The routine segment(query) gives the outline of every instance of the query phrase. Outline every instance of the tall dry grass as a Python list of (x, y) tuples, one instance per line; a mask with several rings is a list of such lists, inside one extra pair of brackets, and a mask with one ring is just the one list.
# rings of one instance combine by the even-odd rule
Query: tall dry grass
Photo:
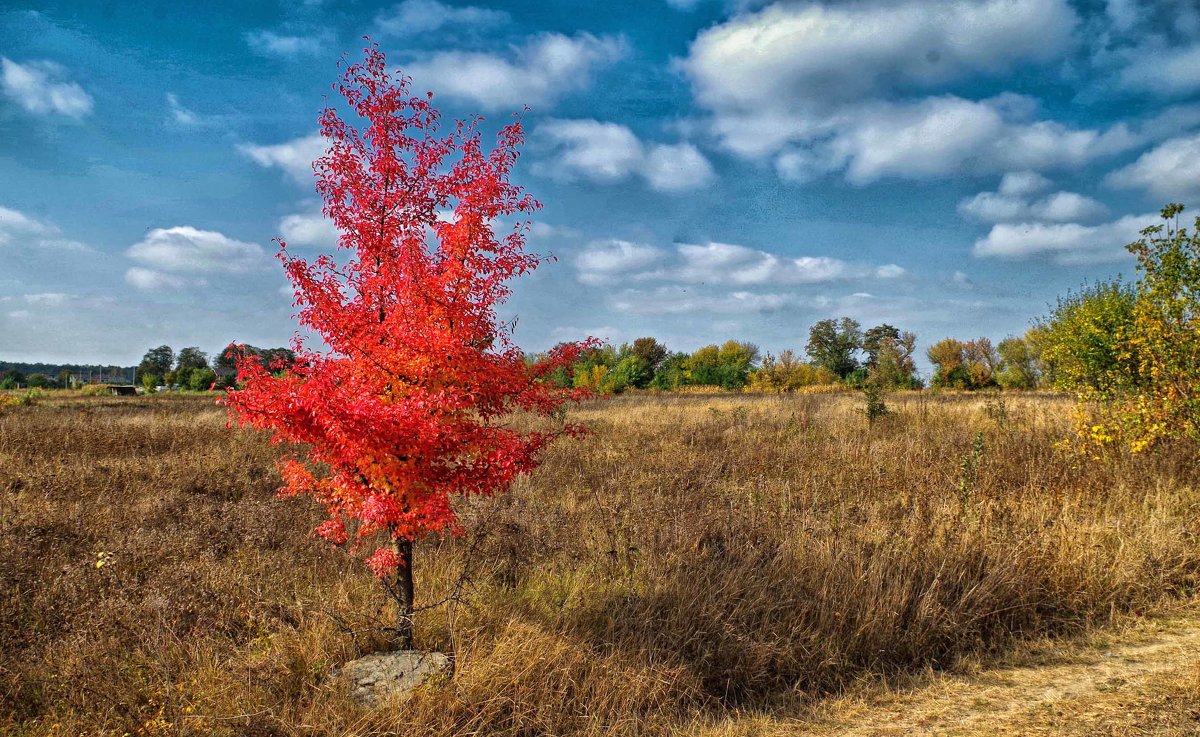
[[(214, 734), (247, 735), (404, 734), (597, 735), (667, 733), (739, 708), (790, 710), (862, 678), (946, 665), (960, 656), (1001, 649), (1015, 637), (1077, 630), (1193, 592), (1200, 569), (1200, 506), (1193, 451), (1178, 447), (1153, 457), (1087, 463), (1053, 448), (1069, 430), (1069, 402), (1047, 396), (1008, 396), (1002, 407), (981, 397), (910, 394), (890, 398), (893, 412), (868, 431), (854, 395), (628, 397), (590, 404), (574, 413), (596, 430), (591, 437), (555, 446), (542, 469), (507, 497), (461, 504), (467, 538), (423, 542), (416, 563), (418, 598), (432, 603), (458, 591), (458, 602), (422, 613), (417, 638), (426, 647), (455, 651), (455, 679), (424, 690), (410, 703), (357, 708), (331, 675), (339, 664), (380, 644), (385, 600), (365, 568), (307, 534), (320, 516), (305, 500), (276, 500), (272, 449), (261, 437), (225, 429), (223, 414), (201, 398), (76, 399), (0, 409), (0, 725), (13, 734)], [(469, 581), (455, 589), (470, 558)]]

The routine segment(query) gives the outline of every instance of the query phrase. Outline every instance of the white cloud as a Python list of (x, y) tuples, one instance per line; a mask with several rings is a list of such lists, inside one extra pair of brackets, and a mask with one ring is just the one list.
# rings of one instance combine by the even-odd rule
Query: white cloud
[(528, 234), (530, 238), (539, 239), (564, 238), (574, 238), (579, 235), (578, 231), (570, 227), (550, 224), (542, 221), (533, 221), (530, 225)]
[(145, 280), (149, 278), (143, 271), (152, 270), (163, 273), (180, 274), (240, 273), (259, 269), (269, 264), (268, 257), (260, 245), (229, 238), (219, 232), (200, 230), (190, 226), (153, 229), (143, 239), (126, 250), (127, 256), (144, 267), (135, 278)]
[(293, 35), (281, 34), (267, 30), (251, 32), (245, 32), (244, 38), (251, 50), (260, 55), (287, 58), (292, 58), (305, 55), (317, 55), (322, 53), (330, 38), (327, 32), (314, 35)]
[(704, 245), (683, 244), (676, 247), (681, 262), (675, 270), (663, 275), (674, 280), (692, 283), (747, 285), (776, 284), (803, 284), (829, 281), (845, 277), (850, 270), (845, 262), (827, 257), (782, 258), (773, 254), (739, 245), (719, 243), (711, 243)]
[[(1144, 140), (1144, 134), (1136, 134), (1120, 123), (1105, 130), (1072, 128), (1056, 122), (1028, 120), (1032, 101), (1012, 94), (977, 102), (950, 95), (903, 103), (865, 103), (822, 122), (747, 117), (736, 120), (718, 117), (714, 123), (726, 146), (738, 155), (755, 158), (777, 151), (775, 166), (782, 179), (803, 183), (839, 171), (853, 184), (866, 184), (888, 177), (925, 180), (957, 175), (980, 175), (1016, 169), (1078, 166), (1098, 158), (1129, 150)], [(751, 122), (750, 126), (742, 130), (734, 122)]]
[(30, 304), (41, 306), (57, 306), (65, 303), (73, 296), (66, 293), (55, 293), (47, 292), (45, 293), (25, 294), (23, 297), (24, 301)]
[(202, 121), (196, 113), (186, 108), (180, 103), (176, 94), (172, 92), (166, 92), (166, 99), (170, 115), (170, 119), (177, 124), (185, 126), (195, 126), (200, 125)]
[(126, 271), (125, 281), (132, 286), (140, 290), (153, 291), (171, 289), (182, 289), (188, 285), (188, 280), (178, 276), (140, 267), (131, 267)]
[(1119, 83), (1126, 88), (1166, 96), (1185, 95), (1200, 89), (1200, 44), (1171, 48), (1161, 48), (1154, 45), (1142, 45), (1126, 50), (1126, 65), (1118, 75)]
[(283, 217), (279, 224), (279, 231), (283, 240), (290, 245), (313, 246), (323, 247), (330, 249), (337, 245), (340, 234), (329, 219), (324, 216), (318, 207), (307, 212), (290, 214)]
[(690, 190), (705, 186), (715, 179), (716, 175), (708, 159), (690, 142), (671, 145), (652, 145), (649, 149), (645, 162), (640, 172), (654, 190), (668, 192), (676, 192)]
[(1055, 193), (1032, 205), (1031, 209), (1034, 216), (1043, 220), (1060, 222), (1085, 221), (1103, 217), (1108, 214), (1107, 208), (1101, 203), (1092, 198), (1077, 193), (1063, 191)]
[(428, 58), (418, 58), (403, 68), (417, 86), (434, 90), (436, 94), (474, 102), (489, 110), (516, 109), (525, 104), (548, 105), (567, 92), (582, 89), (589, 84), (591, 73), (598, 67), (616, 60), (625, 53), (625, 42), (619, 38), (582, 33), (572, 37), (556, 33), (544, 33), (531, 38), (522, 46), (512, 47), (506, 56), (483, 52), (449, 51), (439, 52)]
[(538, 162), (537, 168), (540, 172), (565, 181), (584, 178), (599, 182), (616, 182), (629, 176), (640, 164), (644, 155), (642, 143), (628, 127), (618, 124), (585, 119), (581, 120), (550, 120), (538, 126), (535, 135), (544, 146), (553, 150), (554, 160)]
[(78, 83), (61, 81), (66, 73), (65, 67), (50, 61), (32, 61), (22, 64), (0, 56), (0, 67), (2, 71), (2, 85), (5, 93), (27, 111), (39, 114), (58, 114), (77, 119), (89, 114), (93, 108), (93, 99)]
[(716, 176), (707, 158), (691, 143), (668, 144), (644, 143), (626, 126), (589, 119), (551, 120), (537, 127), (536, 135), (539, 145), (547, 151), (547, 157), (535, 164), (535, 171), (561, 181), (588, 180), (603, 183), (615, 183), (637, 175), (653, 189), (666, 192), (678, 192), (707, 186)]
[(1004, 174), (998, 188), (998, 193), (1007, 196), (1014, 196), (1031, 195), (1049, 188), (1052, 184), (1051, 180), (1035, 172), (1034, 171), (1009, 172)]
[(1138, 239), (1140, 230), (1154, 223), (1158, 216), (1153, 214), (1126, 216), (1112, 222), (1090, 226), (1073, 223), (1003, 223), (993, 226), (988, 235), (975, 243), (973, 253), (980, 257), (995, 257), (1019, 260), (1044, 256), (1062, 264), (1084, 264), (1120, 260), (1128, 255), (1123, 246)]
[(855, 278), (896, 278), (907, 273), (902, 267), (892, 264), (876, 267), (848, 263), (836, 258), (820, 256), (785, 257), (740, 245), (712, 242), (705, 244), (676, 244), (673, 252), (647, 245), (614, 240), (593, 242), (576, 258), (577, 278), (582, 283), (596, 285), (652, 281), (666, 281), (692, 285), (720, 285), (742, 287), (815, 284)]
[(769, 111), (784, 111), (789, 117), (796, 108), (817, 111), (872, 97), (883, 89), (904, 88), (924, 89), (981, 72), (1001, 72), (1022, 61), (1044, 62), (1054, 60), (1069, 43), (1078, 19), (1065, 0), (984, 0), (970, 3), (951, 0), (903, 0), (891, 3), (773, 5), (757, 13), (739, 16), (701, 32), (692, 43), (681, 65), (692, 81), (699, 102), (710, 109), (752, 111), (764, 106)]
[(19, 245), (42, 250), (53, 250), (71, 252), (86, 252), (90, 250), (85, 244), (61, 237), (59, 229), (55, 226), (30, 217), (16, 210), (0, 206), (0, 246)]
[(954, 174), (979, 174), (1016, 169), (1082, 165), (1094, 159), (1128, 150), (1140, 140), (1121, 123), (1106, 130), (1074, 129), (1052, 121), (1026, 122), (1012, 112), (1013, 97), (976, 102), (952, 96), (925, 99), (915, 104), (879, 104), (862, 109), (853, 120), (848, 120), (834, 133), (829, 147), (846, 166), (846, 179), (861, 184), (890, 176), (921, 180)]
[(8, 244), (17, 235), (41, 235), (50, 232), (53, 227), (29, 217), (18, 211), (0, 206), (0, 245)]
[(1164, 198), (1177, 199), (1185, 195), (1193, 195), (1200, 191), (1200, 134), (1171, 138), (1142, 155), (1134, 162), (1109, 174), (1105, 180), (1108, 185), (1125, 188), (1140, 188)]
[(510, 20), (509, 14), (504, 11), (474, 6), (453, 7), (436, 0), (406, 0), (382, 12), (375, 17), (375, 24), (379, 35), (401, 36), (406, 34), (431, 32), (446, 26), (492, 26), (504, 24)]
[(643, 271), (664, 259), (666, 254), (663, 250), (656, 247), (619, 240), (611, 240), (592, 243), (575, 260), (578, 280), (582, 283), (592, 285), (602, 285), (612, 283), (624, 276), (634, 272)]
[(1096, 200), (1074, 192), (1059, 191), (1035, 200), (1029, 197), (1048, 187), (1052, 182), (1032, 172), (1006, 173), (996, 192), (983, 192), (961, 201), (958, 205), (959, 212), (978, 221), (992, 223), (1037, 221), (1074, 222), (1093, 220), (1107, 215), (1107, 208)]
[(1037, 118), (1037, 101), (1011, 93), (976, 101), (950, 94), (928, 96), (948, 84), (983, 75), (999, 75), (1021, 64), (1053, 62), (1071, 47), (1079, 19), (1066, 0), (900, 0), (888, 2), (776, 4), (754, 13), (742, 14), (699, 33), (679, 67), (690, 80), (697, 103), (711, 113), (711, 131), (721, 145), (742, 158), (771, 158), (781, 178), (804, 183), (837, 172), (856, 185), (891, 177), (924, 179), (1081, 165), (1100, 157), (1128, 150), (1146, 140), (1121, 124), (1105, 129), (1078, 128)]
[(313, 182), (314, 174), (312, 166), (315, 160), (325, 155), (328, 143), (318, 132), (279, 144), (270, 145), (242, 144), (237, 147), (240, 151), (262, 167), (278, 167), (299, 184), (309, 184)]

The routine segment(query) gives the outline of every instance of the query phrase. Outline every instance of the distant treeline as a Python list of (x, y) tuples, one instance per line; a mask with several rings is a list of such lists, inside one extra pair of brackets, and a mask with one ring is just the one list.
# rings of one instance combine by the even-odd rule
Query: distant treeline
[[(1137, 372), (1114, 342), (1130, 331), (1136, 295), (1134, 288), (1119, 281), (1090, 285), (1063, 298), (1023, 336), (1008, 336), (995, 345), (986, 337), (964, 340), (943, 337), (924, 350), (934, 370), (928, 378), (919, 375), (915, 366), (916, 335), (886, 323), (864, 330), (860, 323), (848, 317), (822, 320), (811, 326), (803, 354), (790, 350), (765, 354), (753, 343), (735, 340), (709, 345), (690, 353), (673, 351), (651, 336), (617, 346), (607, 345), (586, 350), (573, 365), (558, 370), (548, 378), (560, 387), (586, 389), (608, 394), (634, 389), (675, 390), (692, 387), (761, 392), (793, 392), (809, 386), (877, 387), (885, 390), (929, 387), (973, 390), (992, 388), (1029, 389), (1043, 387), (1067, 390), (1108, 385), (1117, 377), (1133, 377)], [(230, 344), (211, 361), (208, 354), (193, 345), (176, 351), (166, 344), (149, 350), (137, 367), (93, 366), (0, 362), (0, 390), (18, 387), (62, 387), (112, 376), (130, 377), (149, 391), (162, 386), (195, 390), (232, 386), (236, 377), (236, 355), (256, 354), (264, 364), (282, 369), (295, 359), (291, 349)]]
[(703, 347), (691, 353), (674, 352), (652, 337), (644, 337), (618, 347), (605, 346), (589, 350), (570, 368), (561, 369), (550, 378), (558, 385), (616, 394), (629, 389), (654, 389), (666, 391), (695, 387), (787, 393), (808, 386), (842, 384), (857, 387), (870, 383), (886, 388), (920, 388), (923, 384), (913, 359), (917, 336), (885, 323), (864, 331), (858, 322), (847, 317), (820, 321), (811, 327), (805, 350), (807, 361), (791, 350), (764, 354), (752, 343), (732, 340)]
[(673, 352), (651, 336), (618, 346), (604, 346), (586, 351), (572, 367), (561, 369), (550, 378), (558, 385), (615, 394), (630, 389), (676, 390), (687, 387), (707, 387), (738, 391), (791, 392), (810, 386), (876, 387), (883, 390), (924, 388), (976, 390), (994, 388), (1017, 389), (1051, 388), (1068, 390), (1096, 382), (1101, 374), (1112, 371), (1114, 333), (1096, 315), (1127, 316), (1132, 309), (1133, 291), (1118, 282), (1097, 284), (1067, 297), (1023, 336), (1008, 336), (995, 345), (987, 336), (966, 340), (943, 337), (924, 351), (934, 370), (928, 378), (919, 375), (914, 362), (917, 335), (885, 323), (865, 330), (851, 317), (821, 320), (811, 327), (803, 355), (791, 350), (762, 354), (755, 344), (734, 340), (706, 346), (691, 353)]
[(130, 381), (135, 370), (134, 366), (63, 364), (0, 361), (0, 389), (11, 389), (20, 387), (43, 388), (65, 388), (75, 384), (94, 382)]
[(36, 374), (42, 374), (48, 376), (56, 376), (63, 371), (77, 374), (92, 375), (109, 374), (129, 376), (134, 370), (135, 366), (98, 365), (35, 363), (0, 361), (0, 375), (15, 371), (25, 375)]
[(266, 366), (278, 361), (289, 363), (294, 359), (293, 350), (286, 348), (263, 349), (248, 345), (240, 345), (230, 343), (211, 362), (207, 353), (194, 346), (180, 349), (177, 354), (168, 344), (148, 350), (136, 370), (136, 381), (150, 391), (160, 386), (196, 390), (204, 390), (215, 386), (219, 388), (233, 385), (236, 377), (236, 356), (246, 354), (257, 355)]

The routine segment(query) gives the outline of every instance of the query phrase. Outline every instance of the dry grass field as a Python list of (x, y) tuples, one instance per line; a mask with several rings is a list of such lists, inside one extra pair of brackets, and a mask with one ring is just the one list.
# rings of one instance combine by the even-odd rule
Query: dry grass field
[[(225, 428), (224, 414), (205, 397), (75, 398), (0, 408), (0, 732), (22, 735), (367, 735), (721, 735), (790, 734), (802, 724), (837, 735), (837, 713), (856, 714), (865, 688), (891, 688), (944, 671), (965, 673), (1039, 642), (1094, 636), (1098, 628), (1190, 599), (1200, 580), (1200, 492), (1195, 451), (1170, 447), (1157, 455), (1092, 463), (1054, 448), (1070, 425), (1070, 401), (1048, 396), (906, 395), (888, 398), (894, 412), (868, 431), (859, 396), (842, 394), (781, 397), (721, 396), (623, 397), (575, 409), (595, 433), (554, 447), (541, 470), (507, 497), (461, 504), (466, 537), (421, 544), (415, 568), (419, 605), (457, 594), (455, 603), (423, 611), (417, 622), (419, 645), (455, 653), (454, 680), (423, 689), (413, 701), (369, 710), (354, 705), (332, 675), (340, 664), (378, 645), (385, 600), (366, 568), (308, 533), (321, 514), (305, 499), (276, 500), (273, 449), (261, 436)], [(1172, 730), (1200, 714), (1200, 672), (1184, 667), (1147, 672), (1148, 691), (1113, 713), (1151, 712)], [(1117, 720), (1086, 734), (1176, 734)]]

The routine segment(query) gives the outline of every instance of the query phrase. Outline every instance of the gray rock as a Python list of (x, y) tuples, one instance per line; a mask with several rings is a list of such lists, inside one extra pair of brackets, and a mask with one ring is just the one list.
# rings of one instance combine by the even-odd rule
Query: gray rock
[(377, 653), (346, 663), (340, 670), (340, 676), (348, 682), (355, 700), (365, 705), (373, 706), (382, 700), (397, 695), (402, 699), (409, 698), (413, 690), (423, 683), (449, 673), (451, 669), (450, 659), (444, 653), (413, 650), (406, 650), (387, 653)]

